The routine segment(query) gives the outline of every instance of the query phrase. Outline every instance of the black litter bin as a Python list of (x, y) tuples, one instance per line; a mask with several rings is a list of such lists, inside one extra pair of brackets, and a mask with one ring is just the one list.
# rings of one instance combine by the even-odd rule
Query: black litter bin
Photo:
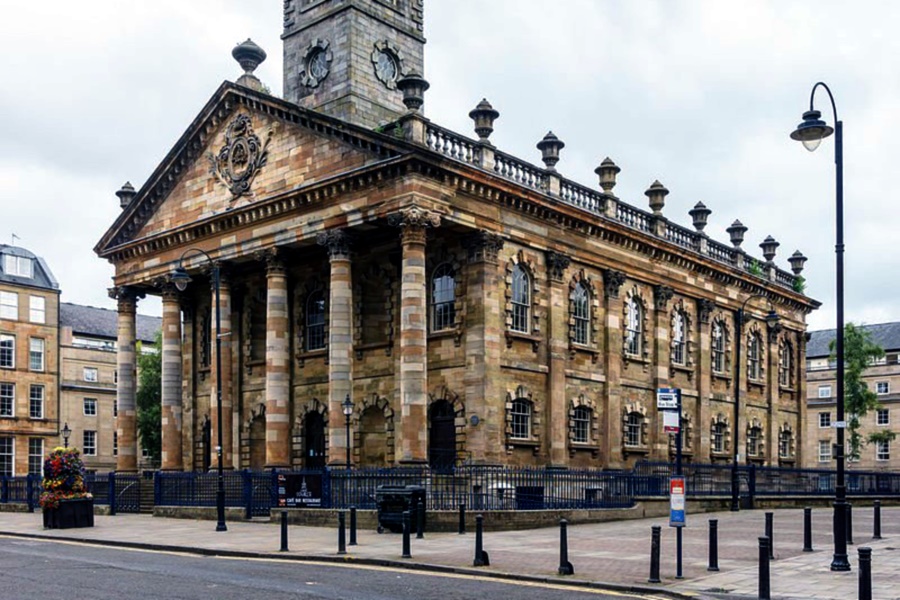
[(409, 485), (381, 485), (376, 488), (376, 502), (379, 532), (387, 529), (395, 533), (401, 533), (403, 528), (403, 512), (410, 511), (410, 533), (417, 533), (418, 515), (418, 505), (421, 500), (424, 513), (422, 521), (424, 526), (427, 510), (425, 510), (425, 488), (421, 486)]

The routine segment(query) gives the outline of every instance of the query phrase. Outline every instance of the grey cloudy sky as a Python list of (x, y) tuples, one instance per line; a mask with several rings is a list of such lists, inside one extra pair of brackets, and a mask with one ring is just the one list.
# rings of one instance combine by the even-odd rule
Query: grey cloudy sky
[[(646, 208), (645, 189), (657, 178), (670, 189), (665, 215), (689, 226), (688, 209), (701, 200), (713, 210), (707, 233), (727, 243), (725, 228), (737, 217), (749, 228), (744, 247), (759, 257), (758, 243), (771, 233), (781, 244), (776, 262), (787, 270), (787, 257), (798, 248), (807, 255), (808, 293), (824, 304), (809, 320), (812, 329), (834, 327), (834, 173), (832, 140), (811, 154), (787, 137), (808, 105), (811, 85), (821, 79), (832, 87), (845, 128), (846, 306), (848, 319), (871, 323), (900, 319), (897, 294), (900, 265), (891, 175), (900, 153), (900, 40), (894, 30), (900, 19), (900, 1), (761, 0), (426, 0), (426, 77), (432, 85), (426, 96), (425, 114), (435, 122), (473, 136), (467, 113), (484, 96), (501, 112), (492, 141), (502, 149), (539, 164), (535, 143), (551, 128), (566, 144), (558, 169), (566, 176), (596, 188), (595, 166), (608, 155), (622, 168), (616, 192), (626, 202)], [(119, 212), (115, 192), (126, 179), (139, 187), (223, 80), (233, 80), (241, 73), (230, 55), (231, 47), (250, 36), (268, 51), (270, 57), (257, 73), (276, 95), (281, 95), (281, 2), (277, 0), (44, 0), (37, 2), (1, 0), (0, 38), (7, 49), (0, 98), (0, 242), (9, 243), (13, 232), (22, 238), (18, 243), (46, 258), (61, 285), (65, 301), (113, 307), (106, 295), (113, 269), (94, 255), (92, 248)], [(832, 121), (826, 96), (818, 94), (816, 105)], [(145, 301), (141, 310), (157, 314), (159, 305)]]

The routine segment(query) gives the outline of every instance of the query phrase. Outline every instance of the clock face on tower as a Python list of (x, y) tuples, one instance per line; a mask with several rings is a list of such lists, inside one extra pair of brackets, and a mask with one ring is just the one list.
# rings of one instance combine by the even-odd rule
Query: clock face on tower
[(402, 60), (400, 50), (394, 46), (389, 41), (385, 40), (375, 43), (371, 58), (376, 78), (385, 85), (388, 89), (392, 90), (396, 89), (396, 82), (402, 75)]
[(329, 50), (329, 41), (318, 39), (312, 42), (306, 48), (301, 65), (300, 76), (300, 83), (308, 88), (315, 88), (329, 75), (332, 56)]

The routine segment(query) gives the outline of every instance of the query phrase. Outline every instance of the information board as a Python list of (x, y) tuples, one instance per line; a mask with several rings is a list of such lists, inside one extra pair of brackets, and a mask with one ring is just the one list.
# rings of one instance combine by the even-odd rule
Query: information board
[(678, 410), (678, 394), (679, 390), (676, 388), (659, 388), (657, 391), (657, 408), (660, 410)]
[(686, 500), (685, 479), (682, 477), (672, 477), (670, 480), (670, 527), (684, 527), (686, 524)]
[(278, 507), (287, 508), (320, 508), (322, 504), (322, 475), (314, 473), (277, 473), (277, 497)]

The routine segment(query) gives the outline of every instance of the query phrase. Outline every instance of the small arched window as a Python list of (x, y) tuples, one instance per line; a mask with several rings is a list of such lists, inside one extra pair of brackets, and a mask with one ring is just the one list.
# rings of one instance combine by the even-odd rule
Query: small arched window
[(512, 330), (517, 332), (526, 333), (530, 333), (531, 301), (531, 283), (529, 275), (522, 265), (516, 264), (513, 270), (512, 277)]
[(513, 400), (510, 412), (511, 422), (511, 430), (510, 437), (514, 439), (531, 439), (532, 404), (528, 399), (518, 398)]
[(677, 365), (686, 365), (686, 330), (685, 317), (683, 311), (675, 310), (673, 318), (672, 362)]
[(323, 291), (314, 291), (308, 296), (306, 310), (306, 351), (312, 351), (326, 348), (325, 337), (325, 300)]
[(641, 446), (642, 434), (642, 428), (644, 417), (640, 412), (630, 412), (627, 417), (625, 427), (625, 437), (624, 442), (626, 447), (637, 447)]
[(579, 344), (586, 345), (590, 343), (589, 326), (590, 328), (590, 309), (589, 294), (585, 285), (580, 281), (575, 287), (572, 293), (572, 300), (574, 324), (574, 342)]
[(752, 332), (748, 339), (748, 378), (752, 380), (760, 380), (762, 375), (761, 366), (761, 341), (759, 332)]
[(577, 443), (588, 443), (590, 440), (590, 428), (592, 417), (592, 411), (590, 407), (586, 406), (579, 406), (574, 409), (572, 418), (573, 434), (573, 441)]
[(642, 347), (642, 309), (639, 302), (635, 297), (631, 297), (628, 301), (627, 307), (626, 340), (626, 353), (630, 355), (640, 356)]
[(747, 455), (754, 457), (761, 455), (761, 447), (762, 431), (760, 427), (756, 426), (751, 426), (748, 431), (747, 444)]
[(779, 365), (779, 384), (784, 387), (790, 387), (791, 383), (792, 365), (792, 348), (790, 342), (785, 341), (780, 350)]
[(789, 459), (791, 456), (791, 450), (793, 443), (793, 436), (792, 432), (788, 427), (779, 432), (779, 458), (784, 459)]
[(716, 421), (712, 427), (712, 452), (718, 454), (723, 454), (726, 450), (725, 442), (726, 430), (726, 424), (722, 421)]
[(432, 331), (440, 331), (454, 328), (455, 322), (455, 289), (456, 285), (454, 269), (448, 264), (441, 264), (434, 272), (432, 278), (432, 316), (431, 325)]
[(712, 370), (716, 373), (725, 373), (725, 341), (724, 328), (721, 321), (716, 320), (712, 326)]

